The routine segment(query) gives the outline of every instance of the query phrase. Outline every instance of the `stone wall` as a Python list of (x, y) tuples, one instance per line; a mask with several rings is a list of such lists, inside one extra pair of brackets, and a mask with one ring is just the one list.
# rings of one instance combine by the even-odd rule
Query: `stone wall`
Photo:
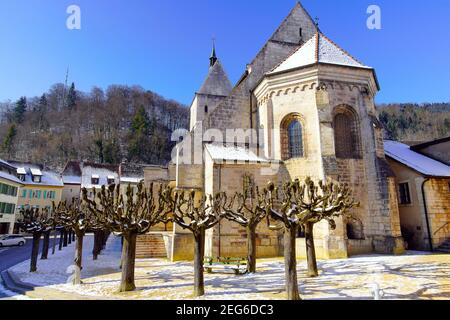
[[(269, 168), (270, 164), (258, 164), (254, 163), (242, 164), (229, 164), (219, 165), (207, 161), (207, 165), (205, 178), (205, 182), (207, 193), (215, 193), (219, 191), (226, 192), (231, 196), (238, 192), (242, 192), (244, 175), (249, 175), (254, 179), (254, 183), (262, 189), (266, 186), (268, 181), (272, 181), (277, 184), (281, 177), (278, 172), (271, 175), (267, 175), (261, 174), (261, 170)], [(206, 248), (206, 255), (216, 257), (221, 256), (244, 257), (247, 255), (247, 238), (245, 229), (237, 224), (224, 219), (222, 222), (213, 229), (209, 231)], [(257, 232), (257, 253), (258, 257), (274, 257), (280, 255), (279, 238), (279, 233), (269, 230), (265, 220), (260, 223)]]
[(450, 221), (450, 179), (432, 179), (426, 183), (425, 188), (428, 212), (433, 244), (433, 248), (438, 248), (441, 244), (450, 238), (450, 225), (448, 224)]

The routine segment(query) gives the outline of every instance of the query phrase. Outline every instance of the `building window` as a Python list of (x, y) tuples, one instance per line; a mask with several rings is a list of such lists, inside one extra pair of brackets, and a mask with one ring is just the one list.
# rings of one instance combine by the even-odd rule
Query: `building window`
[(42, 177), (37, 175), (36, 175), (34, 176), (33, 177), (33, 182), (36, 183), (41, 183)]
[(22, 198), (26, 198), (27, 194), (27, 190), (22, 190)]
[(115, 184), (115, 178), (113, 177), (108, 177), (107, 182), (108, 185), (112, 185)]
[(205, 113), (208, 113), (208, 107), (206, 104), (204, 108)]
[(405, 205), (411, 204), (412, 203), (411, 201), (409, 185), (408, 183), (403, 183), (399, 184), (399, 198), (400, 204)]
[(303, 132), (303, 127), (299, 115), (291, 115), (286, 117), (281, 126), (281, 136), (282, 158), (284, 160), (295, 158), (300, 158), (304, 157)]
[(91, 184), (94, 185), (98, 185), (99, 183), (99, 177), (97, 176), (93, 176), (91, 179)]
[(9, 185), (1, 183), (0, 184), (0, 194), (3, 194), (9, 196), (17, 196), (17, 187), (16, 187)]
[(356, 114), (350, 107), (342, 106), (337, 108), (336, 114), (334, 118), (334, 129), (335, 143), (336, 157), (339, 159), (357, 159), (361, 158), (361, 146), (360, 139), (359, 126)]
[(15, 210), (15, 206), (14, 204), (6, 203), (0, 203), (0, 214), (14, 214)]

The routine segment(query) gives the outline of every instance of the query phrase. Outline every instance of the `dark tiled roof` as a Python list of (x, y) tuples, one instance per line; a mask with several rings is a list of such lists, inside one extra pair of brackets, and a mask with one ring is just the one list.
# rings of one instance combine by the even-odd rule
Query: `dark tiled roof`
[(81, 170), (80, 162), (78, 161), (68, 161), (66, 164), (65, 168), (63, 170), (62, 175), (65, 176), (81, 176), (82, 173)]

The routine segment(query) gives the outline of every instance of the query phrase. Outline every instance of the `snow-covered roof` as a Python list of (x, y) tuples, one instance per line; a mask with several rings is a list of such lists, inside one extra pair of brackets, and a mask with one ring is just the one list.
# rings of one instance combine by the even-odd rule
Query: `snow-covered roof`
[(320, 32), (317, 32), (315, 36), (301, 46), (290, 56), (284, 61), (272, 70), (269, 74), (281, 72), (318, 63), (322, 63), (372, 69), (369, 67), (364, 65), (358, 61), (348, 53)]
[(81, 176), (62, 176), (63, 183), (66, 184), (81, 184)]
[(25, 175), (25, 181), (22, 182), (22, 184), (29, 185), (44, 186), (48, 186), (63, 187), (64, 185), (62, 181), (57, 174), (52, 172), (46, 171), (40, 172), (42, 173), (40, 182), (34, 182), (32, 178), (31, 171)]
[(142, 177), (121, 177), (120, 179), (120, 183), (123, 184), (137, 184), (144, 180), (144, 178)]
[(27, 173), (25, 168), (21, 167), (17, 168), (17, 174), (24, 175), (28, 174)]
[[(82, 178), (81, 183), (83, 188), (92, 189), (94, 188), (97, 189), (104, 185), (106, 186), (109, 185), (108, 179), (114, 179), (116, 184), (119, 177), (119, 171), (117, 166), (106, 165), (90, 163), (84, 163), (82, 167)], [(98, 184), (92, 184), (92, 179), (98, 179)]]
[(0, 178), (2, 178), (18, 184), (22, 184), (22, 181), (15, 176), (3, 171), (0, 171)]
[(207, 144), (206, 149), (214, 161), (227, 161), (250, 162), (260, 162), (265, 163), (270, 162), (269, 160), (259, 157), (254, 153), (250, 150), (243, 147), (237, 146), (231, 145), (233, 146), (228, 146), (213, 144)]
[(407, 145), (399, 142), (393, 141), (385, 141), (385, 151), (386, 155), (393, 159), (418, 172), (422, 174), (427, 176), (442, 177), (450, 177), (450, 166), (444, 164), (440, 162), (418, 153), (414, 151)]
[(34, 176), (42, 176), (42, 173), (40, 169), (36, 168), (30, 168), (31, 174)]

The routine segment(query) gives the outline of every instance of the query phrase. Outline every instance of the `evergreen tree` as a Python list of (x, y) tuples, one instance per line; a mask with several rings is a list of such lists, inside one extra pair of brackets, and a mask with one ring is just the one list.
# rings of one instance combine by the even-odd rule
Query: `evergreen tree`
[(71, 88), (70, 86), (68, 94), (67, 99), (67, 105), (68, 109), (72, 110), (75, 109), (75, 108), (77, 104), (77, 95), (75, 87), (75, 85), (72, 81)]
[(7, 133), (4, 139), (3, 144), (3, 150), (9, 155), (11, 152), (13, 144), (14, 137), (16, 136), (17, 132), (16, 125), (14, 124), (12, 124), (9, 128)]
[(100, 138), (94, 141), (94, 142), (98, 150), (98, 158), (100, 163), (104, 163), (104, 150), (103, 139)]
[(110, 140), (112, 141), (107, 142), (105, 146), (104, 145), (103, 158), (105, 163), (112, 164), (116, 164), (120, 162), (121, 160), (120, 151), (120, 147), (116, 139)]
[(48, 104), (48, 103), (47, 99), (46, 94), (43, 94), (40, 99), (38, 104), (39, 110), (44, 111), (46, 108)]
[(130, 139), (129, 143), (128, 156), (130, 160), (144, 161), (144, 162), (148, 161), (147, 152), (148, 147), (149, 143), (149, 137), (151, 124), (148, 116), (143, 105), (137, 111), (132, 121)]
[(47, 112), (47, 108), (48, 104), (47, 98), (45, 94), (43, 94), (39, 100), (37, 107), (35, 111), (36, 113), (37, 111), (38, 128), (41, 130), (48, 127), (49, 124), (46, 120), (45, 116)]
[(17, 102), (14, 111), (14, 121), (19, 124), (23, 122), (26, 110), (27, 110), (27, 102), (26, 97), (21, 97)]

